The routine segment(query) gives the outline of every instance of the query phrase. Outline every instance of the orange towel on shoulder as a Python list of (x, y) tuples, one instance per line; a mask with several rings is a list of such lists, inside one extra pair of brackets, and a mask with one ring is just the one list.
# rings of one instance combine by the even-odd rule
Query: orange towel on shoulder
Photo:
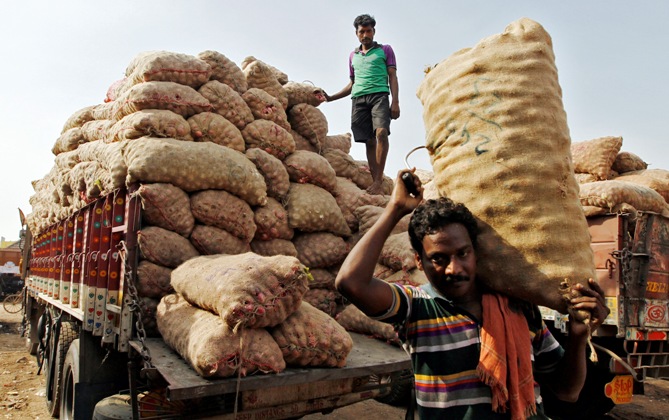
[(525, 419), (530, 416), (536, 414), (536, 407), (534, 391), (534, 383), (531, 360), (531, 347), (529, 331), (527, 321), (522, 313), (517, 313), (510, 310), (507, 297), (496, 294), (484, 294), (482, 300), (483, 309), (481, 335), (481, 352), (477, 372), (482, 381), (492, 388), (492, 403), (493, 411), (503, 413), (510, 408), (512, 419)]

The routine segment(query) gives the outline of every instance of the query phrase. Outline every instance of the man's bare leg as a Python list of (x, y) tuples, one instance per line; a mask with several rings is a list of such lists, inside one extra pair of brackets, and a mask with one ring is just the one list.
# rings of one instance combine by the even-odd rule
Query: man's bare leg
[(379, 195), (383, 193), (382, 185), (386, 160), (389, 148), (388, 133), (384, 128), (378, 128), (376, 131), (376, 139), (368, 141), (366, 151), (371, 174), (373, 181), (372, 185), (367, 189), (367, 193)]

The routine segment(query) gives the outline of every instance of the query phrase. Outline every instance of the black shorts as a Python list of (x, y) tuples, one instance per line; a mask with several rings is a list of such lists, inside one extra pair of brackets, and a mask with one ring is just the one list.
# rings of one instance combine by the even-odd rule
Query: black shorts
[(364, 143), (371, 139), (375, 139), (375, 132), (377, 128), (385, 128), (390, 135), (390, 123), (391, 119), (390, 114), (389, 94), (384, 92), (379, 93), (374, 93), (358, 97), (352, 98), (351, 127), (355, 142), (360, 142)]

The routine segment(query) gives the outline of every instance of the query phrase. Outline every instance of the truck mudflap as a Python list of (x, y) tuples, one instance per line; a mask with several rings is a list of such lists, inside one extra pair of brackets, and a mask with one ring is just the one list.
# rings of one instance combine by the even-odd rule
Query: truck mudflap
[[(166, 384), (165, 396), (168, 401), (184, 401), (188, 407), (188, 401), (214, 396), (219, 403), (217, 414), (237, 414), (237, 418), (280, 418), (297, 416), (315, 412), (327, 411), (367, 399), (379, 397), (389, 393), (392, 385), (373, 380), (379, 377), (411, 368), (410, 358), (402, 349), (360, 334), (350, 333), (354, 343), (344, 368), (289, 368), (278, 374), (260, 374), (239, 378), (209, 379), (201, 377), (177, 354), (158, 338), (145, 339), (145, 343), (151, 355), (151, 363)], [(143, 349), (140, 341), (130, 341), (131, 347), (139, 353)]]

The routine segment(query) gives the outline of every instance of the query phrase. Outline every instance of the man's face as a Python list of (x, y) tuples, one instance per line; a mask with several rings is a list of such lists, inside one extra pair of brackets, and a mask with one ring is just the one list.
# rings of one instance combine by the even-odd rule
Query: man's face
[(474, 248), (466, 228), (461, 223), (452, 223), (423, 238), (423, 250), (422, 255), (416, 258), (418, 267), (425, 272), (427, 278), (434, 287), (447, 298), (457, 303), (470, 300), (478, 296), (475, 280), (476, 270), (476, 258)]
[(375, 33), (375, 29), (371, 26), (358, 26), (357, 31), (356, 29), (356, 34), (361, 44), (365, 47), (370, 47), (373, 43)]

